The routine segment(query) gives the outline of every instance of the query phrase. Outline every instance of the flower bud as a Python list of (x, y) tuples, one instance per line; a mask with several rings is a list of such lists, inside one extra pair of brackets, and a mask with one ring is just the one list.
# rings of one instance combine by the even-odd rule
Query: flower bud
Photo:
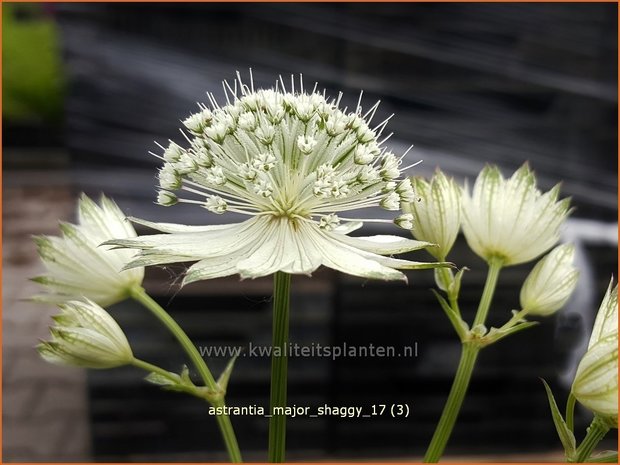
[(618, 314), (617, 285), (612, 288), (613, 280), (609, 286), (597, 314), (587, 351), (578, 366), (572, 388), (572, 393), (579, 402), (596, 414), (617, 421), (618, 409)]
[(137, 237), (134, 228), (114, 202), (102, 195), (99, 205), (83, 194), (79, 200), (78, 209), (79, 224), (61, 223), (62, 237), (48, 236), (35, 237), (39, 255), (47, 270), (47, 274), (32, 279), (47, 289), (48, 293), (35, 296), (35, 300), (47, 302), (60, 302), (85, 297), (104, 307), (125, 299), (130, 289), (141, 284), (144, 276), (144, 267), (137, 267), (130, 270), (121, 271), (134, 255), (131, 251), (117, 249), (113, 250), (99, 245), (108, 240)]
[(102, 308), (90, 300), (84, 301), (71, 301), (60, 306), (61, 313), (54, 317), (55, 323), (51, 330), (51, 339), (40, 344), (37, 349), (42, 357), (50, 363), (100, 369), (117, 367), (131, 363), (133, 359), (133, 354), (126, 337), (121, 329), (112, 317)]
[(449, 179), (438, 169), (429, 182), (421, 178), (411, 178), (413, 190), (417, 198), (403, 204), (403, 211), (413, 214), (413, 223), (412, 234), (416, 239), (433, 243), (439, 246), (427, 249), (431, 254), (444, 261), (455, 241), (461, 225), (460, 190), (453, 179)]
[(521, 308), (531, 315), (547, 316), (552, 314), (565, 305), (575, 289), (579, 273), (573, 265), (574, 253), (574, 246), (570, 244), (565, 244), (557, 247), (537, 263), (526, 279), (522, 287), (520, 295)]

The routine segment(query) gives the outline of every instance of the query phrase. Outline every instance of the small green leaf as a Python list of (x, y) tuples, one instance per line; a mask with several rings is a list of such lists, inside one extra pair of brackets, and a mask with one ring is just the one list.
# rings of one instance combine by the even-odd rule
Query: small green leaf
[[(170, 373), (170, 377), (167, 377), (161, 374), (155, 373), (153, 372), (144, 378), (147, 382), (164, 387), (172, 386), (178, 383), (180, 379), (177, 374)], [(172, 378), (179, 378), (176, 382)]]
[(586, 460), (590, 463), (618, 463), (618, 452), (609, 450), (592, 455)]
[(181, 383), (185, 385), (189, 385), (193, 386), (193, 382), (191, 380), (189, 373), (189, 368), (185, 365), (183, 365), (182, 370), (180, 375), (180, 379)]
[(435, 267), (434, 274), (435, 282), (438, 288), (443, 291), (447, 293), (453, 281), (452, 271), (448, 269), (448, 273), (441, 269)]
[(558, 408), (551, 389), (545, 380), (541, 378), (546, 390), (554, 424), (555, 424), (556, 430), (564, 448), (566, 457), (570, 460), (574, 457), (576, 450), (576, 441), (573, 433), (567, 426)]
[(235, 355), (228, 363), (225, 369), (220, 376), (217, 381), (217, 383), (220, 387), (224, 393), (226, 393), (229, 380), (236, 360), (239, 355)]
[(466, 267), (462, 267), (456, 274), (453, 280), (448, 289), (448, 295), (453, 299), (457, 299), (460, 293), (461, 283), (464, 272), (470, 270)]
[(447, 301), (436, 291), (433, 289), (431, 290), (437, 299), (453, 326), (459, 337), (461, 341), (465, 341), (467, 334), (468, 329), (467, 325), (455, 311), (451, 307)]
[(508, 328), (504, 330), (500, 329), (492, 328), (492, 336), (489, 341), (487, 345), (494, 343), (510, 335), (517, 333), (526, 329), (530, 327), (535, 326), (540, 323), (536, 321), (527, 321)]

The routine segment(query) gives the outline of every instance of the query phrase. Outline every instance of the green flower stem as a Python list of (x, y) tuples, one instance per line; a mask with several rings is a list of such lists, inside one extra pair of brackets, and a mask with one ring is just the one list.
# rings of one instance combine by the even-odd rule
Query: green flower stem
[(470, 343), (463, 343), (459, 365), (447, 401), (445, 405), (439, 422), (437, 426), (424, 458), (424, 463), (437, 463), (442, 456), (453, 429), (464, 399), (472, 374), (473, 370), (480, 348)]
[(574, 431), (574, 411), (576, 399), (571, 391), (567, 400), (566, 411), (565, 415), (567, 428), (572, 432)]
[(286, 431), (286, 416), (273, 414), (275, 407), (286, 407), (287, 401), (287, 349), (289, 337), (289, 316), (291, 275), (283, 272), (277, 272), (274, 276), (273, 319), (273, 327), (271, 373), (271, 395), (270, 406), (269, 435), (268, 458), (270, 462), (275, 463), (285, 462)]
[(503, 265), (503, 259), (496, 257), (491, 257), (488, 262), (489, 267), (484, 289), (472, 327), (472, 328), (480, 324), (485, 324), (486, 318), (487, 317), (491, 302), (497, 283), (500, 272)]
[[(243, 461), (234, 430), (229, 415), (216, 415), (216, 420), (225, 443), (229, 458), (232, 463), (242, 463)], [(223, 398), (222, 400), (212, 403), (216, 407), (225, 407), (225, 402)]]
[[(137, 286), (130, 289), (130, 296), (149, 310), (160, 320), (179, 342), (198, 372), (205, 385), (214, 391), (219, 390), (219, 386), (213, 377), (205, 362), (196, 347), (176, 321), (155, 301), (150, 297), (142, 287)], [(239, 448), (230, 420), (227, 415), (218, 415), (216, 418), (226, 445), (229, 457), (231, 462), (236, 463), (242, 462), (241, 454)], [(224, 406), (224, 400), (212, 403), (215, 406)]]
[(149, 372), (153, 372), (158, 374), (176, 383), (177, 378), (173, 376), (170, 372), (148, 362), (135, 358), (134, 359), (131, 364), (136, 367)]
[(588, 428), (586, 436), (577, 449), (575, 461), (573, 462), (580, 463), (586, 462), (599, 442), (603, 439), (609, 430), (608, 424), (597, 416), (596, 415)]
[[(461, 356), (453, 384), (439, 422), (437, 426), (424, 458), (424, 462), (431, 463), (437, 463), (442, 455), (452, 432), (466, 393), (481, 346), (469, 341), (464, 341), (462, 348)], [(489, 261), (489, 267), (485, 285), (472, 328), (477, 325), (485, 323), (503, 262), (500, 258), (492, 257)]]

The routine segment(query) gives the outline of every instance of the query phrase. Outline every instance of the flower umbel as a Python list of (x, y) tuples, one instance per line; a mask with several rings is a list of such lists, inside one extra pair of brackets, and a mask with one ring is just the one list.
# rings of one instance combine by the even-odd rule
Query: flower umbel
[(549, 316), (564, 306), (574, 291), (579, 274), (573, 263), (575, 250), (573, 244), (565, 244), (557, 247), (537, 263), (526, 279), (522, 287), (520, 295), (521, 308), (528, 314), (532, 315)]
[(488, 261), (494, 258), (502, 260), (504, 266), (520, 264), (532, 260), (550, 249), (559, 239), (559, 231), (564, 221), (570, 212), (568, 199), (558, 200), (559, 184), (544, 194), (537, 189), (535, 176), (526, 163), (508, 179), (504, 179), (497, 166), (486, 166), (481, 172), (475, 182), (472, 195), (465, 189), (462, 196), (463, 231), (470, 248), (481, 257)]
[(402, 206), (404, 212), (412, 215), (412, 223), (411, 230), (415, 239), (436, 243), (439, 247), (429, 248), (429, 252), (438, 259), (444, 260), (452, 247), (460, 230), (461, 220), (461, 190), (453, 179), (449, 179), (438, 169), (430, 181), (417, 177), (411, 178), (412, 187), (417, 197), (408, 202), (404, 202)]
[(34, 238), (41, 259), (47, 269), (47, 274), (34, 278), (34, 281), (44, 286), (49, 293), (34, 296), (35, 300), (47, 302), (60, 302), (85, 297), (103, 306), (107, 306), (125, 299), (128, 295), (128, 290), (133, 286), (141, 284), (145, 269), (138, 267), (131, 270), (121, 271), (123, 266), (132, 256), (131, 252), (124, 250), (109, 250), (109, 247), (98, 247), (102, 242), (114, 238), (130, 238), (136, 236), (134, 228), (113, 201), (102, 195), (99, 205), (82, 193), (78, 206), (78, 224), (60, 223), (62, 237), (50, 236), (39, 236)]
[(579, 364), (572, 387), (572, 392), (576, 399), (586, 407), (598, 415), (614, 418), (617, 423), (618, 406), (618, 288), (611, 281), (597, 314), (587, 351)]
[[(384, 148), (381, 139), (387, 119), (372, 128), (371, 121), (378, 105), (363, 114), (360, 104), (352, 113), (339, 108), (341, 95), (331, 101), (317, 92), (305, 93), (302, 84), (297, 92), (292, 81), (290, 91), (286, 91), (282, 80), (272, 89), (254, 91), (252, 82), (248, 88), (238, 76), (233, 89), (226, 82), (227, 104), (221, 108), (210, 94), (210, 108), (204, 105), (184, 123), (190, 135), (188, 148), (182, 148), (173, 141), (161, 157), (165, 162), (158, 175), (162, 190), (178, 189), (193, 198), (174, 197), (175, 201), (195, 204), (215, 214), (237, 213), (249, 216), (248, 220), (234, 224), (210, 226), (187, 226), (133, 220), (165, 233), (126, 240), (121, 238), (108, 243), (141, 250), (128, 267), (187, 261), (198, 261), (187, 272), (184, 283), (236, 274), (252, 278), (283, 272), (309, 274), (322, 265), (353, 275), (390, 280), (406, 278), (398, 269), (432, 268), (439, 264), (413, 262), (383, 256), (424, 248), (432, 244), (393, 236), (349, 237), (348, 233), (360, 227), (366, 220), (338, 217), (345, 212), (379, 206), (389, 210), (398, 210), (400, 201), (411, 201), (412, 190), (407, 180), (400, 181), (402, 156), (398, 157)], [(160, 194), (162, 204), (171, 205), (171, 198)]]
[(109, 368), (130, 364), (134, 358), (128, 342), (122, 330), (111, 316), (102, 308), (90, 300), (84, 301), (70, 301), (60, 306), (61, 313), (53, 317), (56, 324), (51, 328), (51, 339), (38, 345), (37, 349), (42, 357), (50, 363), (100, 369)]

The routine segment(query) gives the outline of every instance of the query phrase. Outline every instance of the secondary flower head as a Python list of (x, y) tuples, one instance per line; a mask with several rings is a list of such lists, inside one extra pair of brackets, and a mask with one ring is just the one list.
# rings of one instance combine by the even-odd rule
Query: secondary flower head
[(504, 179), (497, 166), (486, 166), (477, 177), (472, 194), (465, 188), (462, 199), (463, 231), (469, 246), (477, 254), (486, 260), (501, 259), (504, 266), (524, 263), (532, 260), (550, 249), (559, 239), (560, 228), (570, 212), (568, 199), (558, 200), (559, 184), (544, 194), (536, 188), (536, 179), (528, 165), (524, 164), (508, 179)]
[(573, 244), (565, 244), (557, 247), (537, 263), (526, 279), (522, 287), (520, 295), (521, 308), (529, 314), (544, 316), (550, 315), (564, 306), (574, 291), (579, 274), (573, 263), (575, 250)]
[(113, 318), (102, 308), (90, 300), (84, 301), (70, 301), (60, 306), (61, 313), (54, 317), (55, 324), (51, 329), (51, 339), (38, 345), (37, 349), (42, 357), (48, 362), (64, 365), (70, 365), (89, 368), (111, 368), (128, 364), (133, 361), (133, 354), (125, 335)]
[(572, 387), (572, 393), (579, 402), (596, 414), (617, 419), (618, 410), (618, 288), (611, 281), (598, 311), (587, 350), (578, 367)]
[(416, 198), (402, 204), (403, 211), (412, 215), (411, 232), (416, 239), (434, 243), (439, 246), (428, 250), (436, 257), (443, 260), (451, 249), (459, 232), (461, 220), (461, 196), (460, 189), (453, 179), (449, 179), (438, 169), (429, 182), (419, 177), (411, 178), (411, 182)]
[(383, 147), (386, 120), (373, 127), (371, 123), (377, 104), (363, 114), (360, 103), (352, 113), (339, 107), (341, 95), (331, 100), (318, 92), (306, 93), (301, 83), (296, 91), (293, 80), (288, 91), (281, 79), (274, 89), (255, 90), (252, 82), (248, 88), (238, 76), (233, 88), (226, 83), (227, 104), (221, 107), (210, 94), (210, 108), (205, 105), (184, 121), (189, 145), (184, 148), (172, 141), (161, 157), (165, 161), (158, 175), (162, 191), (181, 190), (176, 196), (160, 195), (160, 204), (191, 203), (219, 215), (232, 212), (248, 216), (248, 220), (235, 224), (197, 227), (141, 222), (168, 234), (141, 237), (135, 240), (114, 240), (111, 244), (140, 249), (142, 253), (128, 266), (139, 266), (185, 261), (199, 261), (188, 270), (184, 283), (236, 274), (253, 278), (271, 274), (276, 271), (309, 274), (322, 264), (350, 274), (371, 278), (404, 279), (404, 275), (395, 268), (408, 269), (433, 266), (381, 256), (423, 248), (431, 244), (389, 236), (377, 236), (370, 238), (353, 238), (346, 235), (366, 221), (339, 216), (350, 211), (380, 206), (388, 210), (398, 210), (402, 201), (411, 201), (413, 193), (409, 180), (400, 180), (402, 159)]
[(34, 238), (41, 259), (47, 269), (47, 274), (32, 279), (45, 287), (48, 293), (35, 296), (35, 300), (56, 303), (83, 297), (88, 298), (104, 306), (110, 305), (125, 299), (130, 288), (141, 283), (144, 275), (143, 267), (121, 272), (123, 267), (133, 254), (126, 250), (109, 250), (109, 247), (98, 247), (102, 242), (115, 238), (130, 238), (136, 236), (134, 228), (113, 201), (102, 195), (99, 205), (82, 193), (78, 206), (78, 224), (60, 223), (62, 237), (50, 236), (39, 236)]

